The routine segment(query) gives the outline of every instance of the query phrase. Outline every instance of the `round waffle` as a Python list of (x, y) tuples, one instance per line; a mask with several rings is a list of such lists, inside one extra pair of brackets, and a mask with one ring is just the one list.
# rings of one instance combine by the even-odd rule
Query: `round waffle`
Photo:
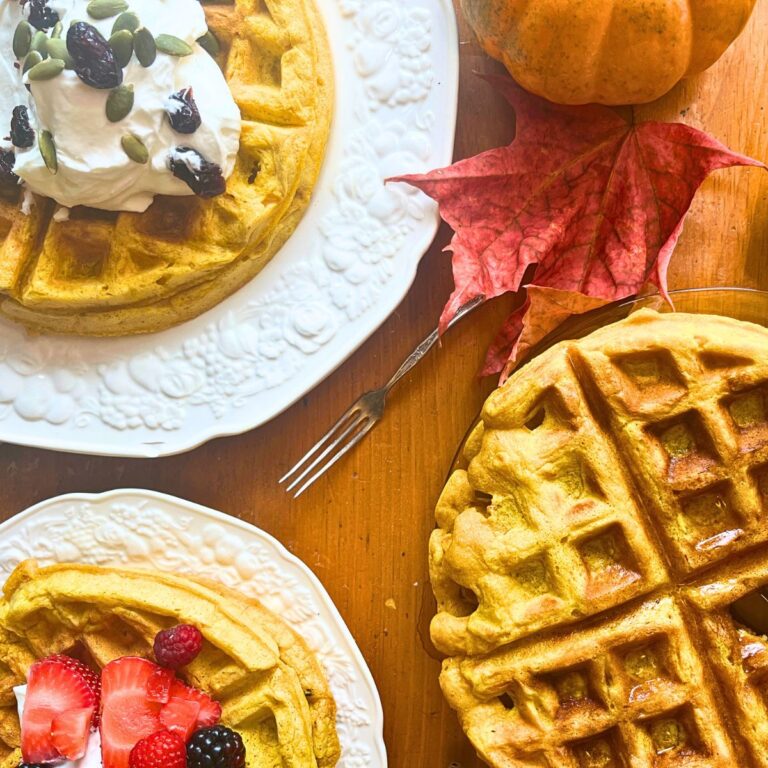
[(430, 551), (431, 578), (439, 609), (431, 628), (434, 644), (447, 655), (441, 677), (442, 689), (482, 759), (499, 768), (646, 768), (767, 766), (768, 720), (768, 639), (735, 618), (753, 611), (768, 630), (768, 600), (761, 591), (768, 580), (768, 330), (723, 317), (642, 312), (580, 340), (559, 343), (514, 374), (485, 404), (481, 419), (465, 445), (466, 468), (454, 471), (438, 504)]
[(224, 195), (208, 200), (192, 197), (158, 197), (146, 213), (111, 213), (85, 208), (73, 209), (68, 221), (53, 221), (51, 201), (37, 198), (30, 216), (20, 212), (17, 189), (0, 189), (0, 312), (41, 332), (109, 336), (159, 331), (191, 318), (214, 306), (256, 275), (277, 252), (297, 226), (308, 203), (322, 163), (330, 127), (333, 90), (332, 62), (322, 20), (312, 0), (236, 0), (231, 4), (205, 3), (208, 26), (222, 45), (219, 60), (243, 119), (239, 155)]
[(152, 572), (70, 564), (40, 568), (31, 560), (19, 565), (6, 584), (0, 608), (0, 740), (7, 746), (4, 764), (11, 768), (19, 764), (19, 728), (12, 687), (24, 683), (31, 662), (54, 653), (68, 653), (82, 657), (99, 668), (116, 658), (131, 654), (151, 658), (153, 641), (157, 632), (180, 622), (198, 626), (204, 637), (203, 650), (183, 672), (188, 682), (213, 697), (222, 704), (222, 721), (240, 733), (246, 746), (248, 768), (332, 768), (341, 755), (335, 727), (336, 707), (322, 669), (301, 638), (279, 618), (257, 602), (218, 584)]

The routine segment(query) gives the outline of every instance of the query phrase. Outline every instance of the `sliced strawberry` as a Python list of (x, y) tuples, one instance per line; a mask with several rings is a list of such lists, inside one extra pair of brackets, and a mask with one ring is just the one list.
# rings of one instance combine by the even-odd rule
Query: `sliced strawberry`
[(52, 738), (52, 724), (54, 717), (72, 710), (90, 709), (92, 716), (99, 704), (99, 693), (98, 676), (86, 666), (71, 657), (55, 655), (34, 663), (29, 671), (26, 696), (21, 723), (22, 756), (25, 763), (45, 763), (60, 760), (61, 755)]
[(73, 709), (57, 715), (52, 719), (51, 734), (53, 745), (61, 755), (69, 760), (77, 760), (83, 757), (86, 751), (95, 709), (94, 707)]
[(221, 705), (206, 694), (199, 690), (186, 685), (177, 679), (172, 682), (170, 693), (171, 698), (176, 698), (183, 699), (197, 703), (200, 707), (197, 723), (197, 727), (207, 727), (215, 724), (220, 720), (221, 714)]
[(171, 698), (162, 708), (160, 714), (160, 720), (164, 727), (170, 731), (178, 733), (186, 743), (193, 731), (197, 729), (200, 710), (200, 703), (189, 699)]
[(154, 671), (149, 679), (147, 686), (147, 695), (149, 700), (158, 703), (164, 704), (169, 702), (171, 685), (175, 678), (174, 670), (157, 667)]
[(159, 717), (161, 705), (148, 699), (147, 694), (148, 683), (158, 666), (149, 661), (138, 657), (123, 657), (107, 664), (102, 671), (102, 706), (100, 727), (102, 744), (102, 760), (104, 768), (128, 768), (130, 751), (139, 740), (162, 729)]

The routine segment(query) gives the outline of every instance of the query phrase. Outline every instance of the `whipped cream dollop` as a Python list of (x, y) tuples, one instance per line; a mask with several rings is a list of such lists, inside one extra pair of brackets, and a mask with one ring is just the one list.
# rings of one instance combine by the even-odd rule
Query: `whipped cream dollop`
[[(76, 761), (63, 761), (56, 764), (56, 768), (101, 768), (102, 764), (101, 749), (101, 740), (99, 730), (91, 730), (85, 755), (80, 759)], [(16, 698), (19, 719), (21, 722), (26, 698), (27, 685), (13, 687), (13, 691)]]
[[(28, 107), (31, 126), (37, 137), (32, 147), (15, 150), (14, 171), (32, 192), (53, 198), (64, 207), (83, 205), (109, 210), (144, 211), (156, 195), (193, 195), (191, 187), (172, 173), (169, 163), (181, 147), (194, 149), (204, 160), (219, 166), (225, 179), (233, 172), (239, 147), (241, 117), (219, 65), (196, 41), (208, 31), (204, 12), (199, 0), (128, 0), (128, 11), (133, 12), (153, 35), (171, 35), (186, 42), (192, 49), (191, 55), (175, 56), (159, 51), (152, 66), (144, 67), (134, 54), (123, 71), (123, 84), (133, 86), (134, 104), (129, 114), (117, 123), (107, 120), (106, 105), (110, 90), (94, 88), (85, 84), (71, 68), (50, 79), (29, 82), (17, 66), (12, 47), (15, 28), (28, 14), (29, 3), (22, 7), (19, 0), (0, 0), (0, 147), (7, 149), (12, 109), (20, 104)], [(87, 12), (88, 0), (49, 0), (48, 7), (59, 15), (65, 40), (72, 21), (84, 21), (93, 26), (108, 40), (117, 15), (101, 20), (92, 18)], [(166, 112), (171, 95), (191, 87), (202, 122), (193, 133), (183, 134), (173, 130)], [(58, 168), (54, 174), (45, 163), (38, 144), (41, 132), (48, 131), (54, 142)], [(130, 158), (121, 143), (129, 133), (139, 139), (149, 154), (145, 165)]]

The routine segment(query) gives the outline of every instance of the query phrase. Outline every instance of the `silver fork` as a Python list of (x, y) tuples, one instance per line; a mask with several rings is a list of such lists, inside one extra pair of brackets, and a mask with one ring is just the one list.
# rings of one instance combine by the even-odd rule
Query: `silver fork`
[[(387, 397), (394, 386), (425, 357), (439, 339), (439, 333), (437, 328), (421, 342), (387, 383), (383, 387), (363, 394), (341, 417), (322, 439), (288, 472), (279, 480), (280, 485), (290, 481), (285, 490), (289, 493), (298, 487), (293, 498), (297, 498), (305, 491), (349, 451), (362, 441), (383, 416)], [(481, 304), (485, 299), (480, 296), (462, 306), (449, 324), (449, 328)]]

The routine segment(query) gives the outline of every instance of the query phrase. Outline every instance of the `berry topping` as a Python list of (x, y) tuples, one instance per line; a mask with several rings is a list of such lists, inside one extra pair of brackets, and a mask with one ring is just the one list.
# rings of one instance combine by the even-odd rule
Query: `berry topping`
[(85, 84), (97, 89), (111, 89), (120, 85), (123, 79), (123, 72), (115, 57), (113, 50), (107, 41), (96, 28), (85, 22), (75, 22), (68, 30), (66, 42), (68, 51), (74, 62), (74, 68), (77, 75)]
[(158, 663), (165, 667), (177, 669), (191, 663), (199, 654), (202, 647), (203, 637), (199, 630), (194, 626), (182, 624), (160, 632), (156, 636), (154, 642), (154, 653)]
[(167, 703), (170, 697), (170, 689), (175, 678), (173, 670), (157, 667), (149, 678), (147, 685), (147, 697), (150, 701), (163, 704)]
[(192, 134), (200, 127), (201, 123), (200, 113), (193, 96), (193, 89), (189, 87), (172, 94), (166, 102), (166, 110), (171, 126), (176, 132), (184, 134)]
[(172, 698), (162, 708), (160, 714), (160, 720), (163, 726), (169, 730), (178, 733), (186, 743), (193, 731), (199, 727), (198, 722), (201, 704), (190, 699)]
[(174, 176), (185, 182), (196, 195), (205, 198), (210, 198), (225, 193), (226, 183), (220, 166), (207, 160), (194, 149), (187, 147), (177, 147), (169, 156), (169, 167)]
[(142, 739), (131, 750), (129, 760), (129, 768), (186, 768), (186, 754), (185, 743), (182, 737), (176, 733), (166, 730), (161, 730)]
[(194, 733), (186, 747), (187, 761), (187, 768), (245, 768), (245, 748), (241, 736), (236, 732), (222, 725), (218, 725), (201, 729)]
[[(54, 719), (68, 716), (71, 722), (81, 722), (84, 718), (84, 710), (90, 710), (90, 715), (86, 721), (88, 729), (99, 704), (99, 677), (95, 672), (80, 662), (68, 656), (54, 655), (33, 664), (29, 671), (27, 689), (21, 724), (22, 755), (25, 762), (38, 763), (56, 761), (63, 756), (55, 744), (52, 734)], [(79, 747), (75, 742), (65, 746), (76, 751)], [(70, 714), (74, 710), (80, 714)], [(73, 742), (78, 738), (73, 734)]]
[(59, 16), (57, 12), (47, 6), (47, 0), (29, 0), (28, 4), (29, 10), (29, 23), (38, 30), (46, 30), (52, 28), (59, 20)]
[(12, 112), (11, 127), (11, 139), (14, 146), (20, 148), (26, 148), (30, 147), (34, 144), (35, 134), (29, 123), (29, 116), (27, 107), (23, 105), (15, 106)]
[(13, 171), (15, 163), (15, 155), (13, 151), (0, 149), (0, 183), (5, 182), (18, 183), (18, 177)]
[(157, 668), (151, 661), (137, 657), (123, 657), (107, 664), (102, 671), (102, 711), (101, 720), (102, 760), (104, 768), (129, 768), (129, 757), (132, 749), (140, 740), (162, 729), (159, 717), (161, 705), (148, 699), (148, 683)]
[(171, 699), (182, 699), (194, 702), (199, 705), (199, 712), (197, 720), (197, 727), (201, 727), (211, 726), (217, 723), (221, 716), (221, 705), (206, 694), (195, 688), (188, 686), (176, 679), (171, 686), (170, 695)]
[(69, 760), (78, 760), (85, 755), (91, 730), (95, 708), (91, 707), (80, 709), (72, 709), (55, 716), (52, 721), (51, 736), (53, 744), (59, 753)]

